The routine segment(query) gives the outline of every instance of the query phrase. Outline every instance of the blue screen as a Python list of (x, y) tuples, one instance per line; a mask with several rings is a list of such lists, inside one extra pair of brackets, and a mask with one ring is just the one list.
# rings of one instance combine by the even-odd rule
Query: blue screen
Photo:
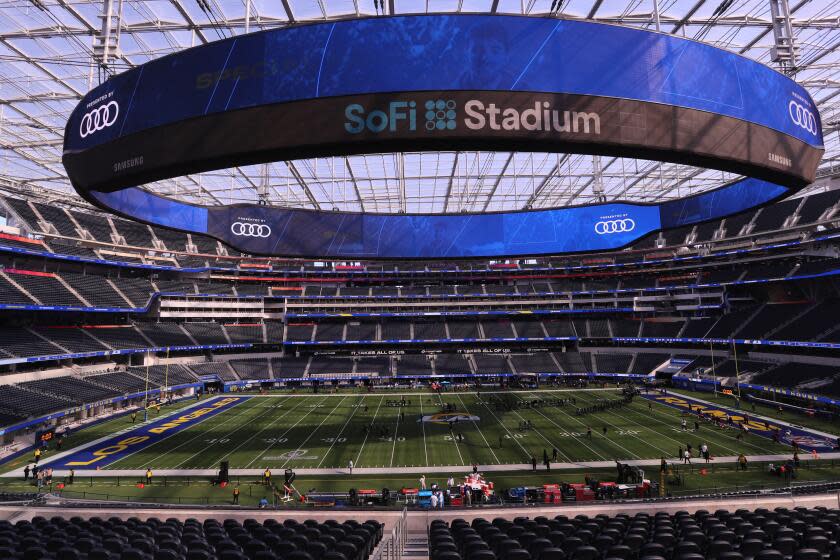
[(684, 199), (649, 205), (616, 202), (597, 205), (528, 211), (479, 214), (375, 214), (305, 210), (256, 205), (201, 207), (165, 198), (135, 187), (112, 193), (91, 192), (96, 199), (116, 211), (149, 223), (213, 236), (241, 251), (257, 254), (314, 257), (402, 258), (455, 258), (555, 254), (612, 250), (626, 246), (657, 230), (684, 226), (731, 215), (770, 201), (786, 192), (784, 187), (748, 177), (716, 190)]
[[(381, 92), (468, 90), (566, 93), (631, 99), (697, 109), (749, 121), (793, 136), (813, 146), (822, 146), (822, 135), (813, 102), (805, 90), (785, 76), (751, 60), (702, 43), (638, 29), (579, 21), (510, 16), (470, 15), (419, 15), (342, 21), (278, 29), (215, 42), (158, 59), (110, 79), (86, 95), (69, 120), (65, 149), (71, 152), (88, 148), (138, 131), (202, 115), (267, 104)], [(116, 100), (119, 108), (104, 116), (112, 124), (82, 138), (80, 120), (85, 113)], [(802, 125), (803, 111), (808, 111), (813, 123)]]

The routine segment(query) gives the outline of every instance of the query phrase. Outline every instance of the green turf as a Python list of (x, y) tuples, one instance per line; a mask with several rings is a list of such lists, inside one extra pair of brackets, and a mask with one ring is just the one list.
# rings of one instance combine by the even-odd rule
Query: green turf
[[(778, 409), (767, 405), (757, 404), (742, 398), (740, 402), (741, 409), (748, 412), (752, 411), (760, 415), (781, 420), (790, 423), (836, 435), (840, 435), (840, 417), (833, 421), (827, 418), (809, 416), (801, 413), (785, 410), (780, 413)], [(737, 397), (718, 393), (697, 392), (680, 389), (675, 392), (732, 408), (736, 407)]]
[[(528, 463), (533, 455), (540, 461), (544, 450), (558, 449), (560, 462), (676, 457), (678, 448), (688, 443), (697, 448), (705, 441), (714, 456), (790, 453), (790, 448), (752, 434), (738, 441), (734, 430), (719, 430), (704, 424), (699, 432), (683, 432), (679, 427), (681, 412), (655, 402), (650, 410), (647, 401), (637, 398), (630, 406), (582, 417), (574, 416), (574, 406), (516, 410), (501, 412), (484, 403), (489, 395), (472, 393), (414, 394), (407, 396), (412, 405), (402, 408), (387, 407), (384, 402), (395, 397), (378, 394), (349, 393), (330, 395), (256, 397), (202, 421), (151, 446), (112, 462), (106, 469), (217, 469), (221, 460), (229, 460), (231, 468), (344, 468), (351, 459), (356, 467), (457, 466)], [(439, 412), (444, 404), (454, 404), (458, 411), (478, 415), (482, 420), (458, 425), (453, 439), (446, 425), (417, 422), (420, 415)], [(580, 407), (601, 398), (619, 399), (618, 391), (578, 391), (507, 392), (511, 399), (575, 396)], [(518, 431), (520, 421), (531, 420), (533, 430)], [(112, 429), (106, 424), (95, 427), (97, 438)], [(585, 436), (587, 427), (594, 429), (591, 440)], [(82, 432), (73, 437), (92, 439)], [(373, 426), (368, 433), (362, 427)]]

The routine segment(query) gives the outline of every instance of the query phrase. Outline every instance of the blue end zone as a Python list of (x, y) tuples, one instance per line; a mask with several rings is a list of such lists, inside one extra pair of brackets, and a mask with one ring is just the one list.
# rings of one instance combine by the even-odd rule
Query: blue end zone
[(119, 459), (155, 444), (179, 432), (233, 407), (251, 398), (246, 396), (219, 397), (149, 424), (134, 429), (91, 446), (84, 450), (77, 451), (52, 461), (45, 461), (49, 466), (58, 469), (91, 469), (104, 468)]
[[(698, 412), (722, 419), (737, 430), (742, 423), (746, 423), (750, 434), (751, 433), (771, 440), (778, 429), (779, 441), (790, 446), (795, 440), (801, 450), (809, 452), (813, 450), (820, 452), (827, 452), (835, 450), (837, 441), (815, 432), (803, 428), (787, 425), (777, 424), (751, 415), (747, 412), (716, 405), (707, 404), (685, 396), (654, 394), (641, 395), (645, 398), (675, 408), (696, 414)], [(730, 424), (727, 419), (733, 420)]]

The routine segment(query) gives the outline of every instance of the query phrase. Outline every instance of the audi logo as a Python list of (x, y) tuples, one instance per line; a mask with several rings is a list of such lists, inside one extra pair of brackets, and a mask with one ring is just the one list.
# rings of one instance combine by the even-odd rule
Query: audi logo
[(816, 118), (813, 112), (797, 102), (793, 100), (789, 102), (789, 114), (791, 119), (794, 124), (816, 136), (818, 130)]
[(271, 230), (270, 226), (263, 224), (257, 224), (236, 222), (231, 225), (231, 232), (236, 236), (263, 238), (268, 238), (271, 234)]
[(596, 233), (600, 235), (634, 231), (636, 225), (634, 220), (628, 218), (624, 219), (597, 222), (594, 227)]
[(115, 100), (86, 113), (81, 120), (79, 132), (81, 137), (84, 138), (98, 131), (111, 126), (116, 122), (119, 112), (119, 105)]

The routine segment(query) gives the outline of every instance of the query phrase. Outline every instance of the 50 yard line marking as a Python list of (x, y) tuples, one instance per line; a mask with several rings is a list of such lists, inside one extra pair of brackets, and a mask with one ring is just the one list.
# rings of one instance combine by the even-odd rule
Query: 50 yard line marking
[[(500, 460), (495, 453), (481, 430), (476, 421), (472, 421), (472, 422), (478, 431), (496, 461), (497, 464), (501, 464)], [(467, 415), (471, 416), (471, 414), (466, 406), (466, 405), (460, 395), (457, 395), (458, 399)]]
[[(455, 446), (459, 456), (462, 465), (467, 465), (465, 463), (458, 444), (457, 439), (454, 435), (450, 423), (450, 436)], [(441, 410), (445, 408), (443, 399), (440, 393), (437, 394), (441, 408)]]

